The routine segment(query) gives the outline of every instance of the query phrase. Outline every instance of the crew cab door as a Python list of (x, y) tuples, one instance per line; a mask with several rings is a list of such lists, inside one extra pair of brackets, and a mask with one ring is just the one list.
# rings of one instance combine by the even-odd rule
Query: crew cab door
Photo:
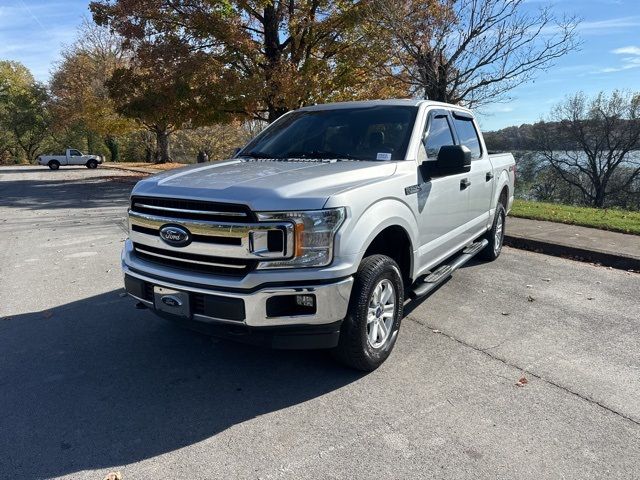
[(68, 163), (70, 165), (84, 165), (85, 162), (82, 154), (79, 150), (73, 149), (68, 149), (67, 153)]
[(429, 178), (429, 164), (422, 162), (435, 162), (441, 146), (456, 144), (450, 111), (440, 109), (429, 110), (422, 141), (418, 153), (420, 189), (417, 194), (417, 217), (419, 222), (420, 244), (419, 253), (422, 265), (430, 264), (455, 248), (466, 239), (466, 231), (464, 227), (468, 220), (469, 189), (464, 186), (468, 180), (469, 173), (454, 174)]
[(468, 175), (469, 182), (468, 189), (469, 199), (466, 230), (470, 238), (474, 238), (483, 233), (488, 224), (494, 185), (493, 168), (491, 161), (480, 139), (479, 130), (475, 124), (473, 116), (466, 112), (453, 110), (452, 115), (453, 125), (458, 139), (458, 143), (469, 148), (471, 152), (471, 170)]

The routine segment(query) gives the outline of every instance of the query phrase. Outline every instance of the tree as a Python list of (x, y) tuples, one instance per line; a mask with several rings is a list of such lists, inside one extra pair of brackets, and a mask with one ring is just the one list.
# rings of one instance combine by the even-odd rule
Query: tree
[(56, 120), (55, 124), (58, 130), (70, 129), (74, 131), (83, 130), (87, 138), (88, 149), (95, 153), (94, 139), (101, 138), (110, 153), (111, 161), (119, 161), (119, 148), (117, 138), (135, 127), (135, 123), (116, 112), (115, 102), (110, 98), (106, 83), (117, 68), (125, 66), (128, 58), (122, 48), (121, 39), (107, 29), (100, 27), (85, 19), (78, 32), (76, 41), (68, 48), (62, 52), (62, 60), (58, 65), (52, 77), (50, 86), (52, 95), (51, 110)]
[(609, 95), (601, 93), (590, 99), (583, 93), (579, 93), (558, 104), (552, 111), (550, 115), (552, 122), (541, 122), (533, 127), (538, 147), (544, 157), (563, 180), (578, 189), (582, 194), (584, 202), (595, 207), (604, 207), (611, 195), (625, 192), (632, 194), (631, 190), (640, 177), (640, 161), (637, 156), (637, 152), (640, 147), (640, 93), (632, 93), (616, 91)]
[(49, 97), (47, 90), (43, 85), (35, 81), (28, 69), (18, 62), (0, 61), (0, 129), (5, 132), (3, 136), (4, 150), (10, 149), (16, 154), (18, 150), (22, 151), (28, 162), (34, 161), (44, 143), (49, 137), (50, 119), (47, 104)]
[(215, 63), (203, 52), (191, 52), (188, 46), (168, 39), (152, 39), (138, 45), (134, 56), (127, 67), (118, 68), (107, 82), (107, 87), (119, 113), (137, 120), (156, 136), (157, 146), (157, 163), (165, 163), (171, 161), (170, 144), (170, 135), (185, 125), (195, 127), (225, 120), (227, 115), (225, 107), (225, 72), (221, 65)]
[(16, 95), (27, 90), (34, 80), (28, 68), (18, 62), (8, 61), (0, 61), (0, 159), (4, 162), (13, 161), (17, 161), (20, 148), (12, 131), (9, 119), (9, 110), (11, 103)]
[(363, 24), (365, 17), (364, 2), (352, 1), (337, 2), (326, 0), (251, 0), (247, 1), (175, 0), (104, 0), (90, 3), (96, 22), (108, 25), (124, 37), (133, 48), (151, 36), (155, 39), (168, 38), (185, 46), (190, 52), (199, 52), (226, 69), (228, 84), (224, 93), (230, 101), (226, 107), (230, 112), (248, 115), (271, 122), (290, 109), (313, 103), (335, 99), (383, 97), (407, 92), (399, 83), (376, 79), (370, 75), (367, 65), (371, 58), (385, 56), (386, 50), (378, 44), (374, 50)]
[(533, 78), (535, 74), (550, 67), (556, 59), (577, 48), (575, 18), (557, 20), (546, 7), (534, 15), (525, 12), (523, 8), (524, 0), (407, 0), (399, 3), (394, 0), (372, 0), (370, 11), (371, 21), (377, 23), (377, 30), (390, 34), (391, 62), (377, 64), (376, 70), (384, 76), (404, 82), (413, 92), (428, 99), (464, 105), (471, 108), (506, 99), (509, 91)]

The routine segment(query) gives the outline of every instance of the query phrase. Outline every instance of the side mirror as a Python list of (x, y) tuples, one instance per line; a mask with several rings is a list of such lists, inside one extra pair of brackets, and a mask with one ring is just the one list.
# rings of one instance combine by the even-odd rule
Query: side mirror
[(443, 176), (469, 172), (471, 168), (471, 152), (468, 147), (461, 145), (446, 145), (441, 147), (440, 148), (435, 165), (434, 173), (439, 176)]

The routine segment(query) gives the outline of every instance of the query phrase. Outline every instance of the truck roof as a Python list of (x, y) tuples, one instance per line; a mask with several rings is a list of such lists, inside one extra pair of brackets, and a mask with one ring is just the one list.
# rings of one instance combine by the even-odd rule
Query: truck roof
[(339, 102), (313, 105), (300, 108), (299, 110), (307, 111), (333, 109), (348, 108), (363, 108), (377, 106), (412, 106), (417, 107), (423, 104), (426, 104), (430, 106), (440, 106), (450, 108), (454, 108), (472, 113), (469, 109), (456, 105), (435, 101), (420, 99), (385, 99), (383, 100), (371, 100), (357, 101)]

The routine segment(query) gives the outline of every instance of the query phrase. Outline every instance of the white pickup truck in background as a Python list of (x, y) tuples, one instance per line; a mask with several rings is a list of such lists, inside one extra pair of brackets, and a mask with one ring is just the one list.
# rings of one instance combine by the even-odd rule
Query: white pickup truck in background
[(83, 165), (91, 169), (97, 168), (99, 164), (103, 163), (103, 158), (99, 155), (84, 154), (76, 149), (68, 148), (64, 155), (42, 155), (37, 158), (37, 163), (40, 165), (46, 165), (52, 170), (57, 170), (60, 166), (73, 165)]

